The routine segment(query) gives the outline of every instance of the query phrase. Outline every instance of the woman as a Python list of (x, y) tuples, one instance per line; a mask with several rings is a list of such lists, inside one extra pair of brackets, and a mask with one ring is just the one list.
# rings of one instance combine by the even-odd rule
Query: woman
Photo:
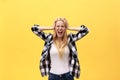
[[(64, 18), (57, 18), (54, 22), (54, 26), (52, 27), (42, 27), (38, 25), (35, 25), (31, 28), (34, 33), (45, 41), (44, 47), (42, 53), (40, 61), (40, 67), (41, 75), (44, 76), (49, 75), (49, 79), (47, 80), (74, 80), (74, 77), (79, 78), (80, 74), (80, 69), (79, 62), (77, 54), (77, 49), (75, 43), (78, 40), (84, 36), (88, 33), (88, 28), (83, 25), (77, 28), (72, 28), (68, 27), (68, 24), (66, 19)], [(72, 33), (67, 35), (67, 30), (71, 30), (76, 31), (78, 32), (76, 34), (72, 34)], [(43, 30), (53, 30), (54, 32), (53, 34), (49, 33), (49, 34), (44, 33)]]

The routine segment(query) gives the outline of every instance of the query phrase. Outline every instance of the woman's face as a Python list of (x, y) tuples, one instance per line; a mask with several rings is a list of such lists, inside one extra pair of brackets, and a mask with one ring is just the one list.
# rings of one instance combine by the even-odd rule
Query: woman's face
[(62, 38), (64, 36), (66, 29), (65, 25), (63, 21), (57, 21), (55, 27), (55, 31), (56, 33), (58, 38)]

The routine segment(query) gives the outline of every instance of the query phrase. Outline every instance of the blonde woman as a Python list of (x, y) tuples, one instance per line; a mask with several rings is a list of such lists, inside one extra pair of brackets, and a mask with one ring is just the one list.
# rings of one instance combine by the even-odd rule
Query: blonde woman
[[(80, 74), (80, 69), (79, 62), (77, 54), (77, 49), (75, 43), (78, 40), (84, 36), (88, 33), (88, 28), (86, 26), (82, 25), (80, 27), (76, 28), (71, 28), (69, 27), (66, 19), (64, 18), (57, 18), (54, 22), (54, 26), (52, 27), (44, 27), (37, 25), (35, 25), (31, 28), (34, 33), (45, 41), (44, 47), (42, 53), (40, 61), (40, 68), (41, 74), (42, 76), (46, 76), (49, 75), (48, 80), (74, 80), (74, 77), (79, 78)], [(45, 30), (53, 30), (54, 33), (53, 34), (49, 33), (49, 34), (42, 32)], [(67, 35), (67, 30), (77, 31), (76, 35), (71, 33)]]

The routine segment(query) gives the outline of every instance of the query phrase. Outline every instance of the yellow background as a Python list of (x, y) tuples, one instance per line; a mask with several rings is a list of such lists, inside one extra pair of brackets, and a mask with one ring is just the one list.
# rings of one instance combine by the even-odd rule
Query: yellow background
[(90, 30), (90, 33), (82, 39), (77, 42), (77, 46), (78, 50), (80, 63), (81, 67), (81, 77), (75, 80), (120, 80), (120, 26), (120, 0), (0, 0), (0, 80), (47, 80), (47, 77), (41, 77), (39, 70), (39, 61), (44, 42), (39, 38), (32, 33), (31, 30), (31, 26), (34, 24), (39, 24), (43, 26), (52, 26), (54, 19), (58, 17), (65, 17), (68, 21), (70, 26), (79, 26), (82, 24), (86, 25)]

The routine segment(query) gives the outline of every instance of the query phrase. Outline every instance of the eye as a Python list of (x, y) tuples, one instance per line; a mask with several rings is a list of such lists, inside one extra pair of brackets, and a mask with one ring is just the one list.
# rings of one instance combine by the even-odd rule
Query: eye
[(58, 27), (59, 27), (59, 25), (55, 26)]
[(65, 26), (60, 26), (63, 27)]

